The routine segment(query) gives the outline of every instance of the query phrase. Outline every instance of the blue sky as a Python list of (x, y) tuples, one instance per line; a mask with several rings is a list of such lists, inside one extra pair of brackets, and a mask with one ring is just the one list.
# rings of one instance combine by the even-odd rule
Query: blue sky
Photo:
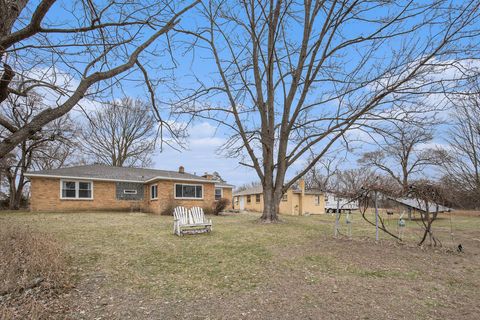
[[(188, 172), (200, 174), (207, 172), (218, 171), (228, 182), (238, 185), (258, 180), (254, 171), (239, 164), (239, 159), (226, 158), (216, 151), (228, 139), (228, 133), (225, 129), (215, 127), (214, 123), (203, 120), (197, 120), (188, 129), (189, 137), (185, 149), (180, 152), (166, 147), (162, 153), (158, 152), (154, 157), (154, 168), (177, 170), (179, 165), (183, 165)], [(167, 54), (156, 56), (149, 54), (142, 55), (141, 61), (151, 72), (152, 76), (164, 79), (157, 88), (156, 93), (159, 100), (160, 107), (165, 109), (163, 114), (167, 118), (169, 103), (176, 99), (171, 90), (173, 85), (194, 89), (197, 84), (192, 75), (200, 76), (202, 81), (209, 82), (214, 77), (215, 65), (205, 50), (197, 49), (194, 56), (192, 52), (186, 53), (180, 48), (174, 52), (174, 58), (178, 67), (174, 70), (167, 70), (172, 64), (171, 57)], [(118, 98), (125, 94), (137, 98), (147, 98), (147, 93), (145, 89), (138, 81), (141, 77), (139, 73), (131, 75), (132, 81), (124, 81), (122, 88), (113, 89), (110, 98)], [(64, 8), (70, 9), (71, 1), (60, 1), (49, 14), (49, 20), (62, 24), (69, 21), (64, 15)], [(192, 28), (202, 22), (195, 8), (182, 18), (182, 26)], [(354, 27), (343, 31), (346, 36), (353, 32), (368, 32), (367, 27), (357, 23)], [(150, 52), (155, 52), (165, 47), (166, 43), (164, 36), (155, 43)], [(346, 65), (358, 58), (360, 52), (350, 51), (348, 59), (344, 60)], [(344, 167), (356, 166), (355, 156), (351, 156), (349, 161), (344, 163)], [(380, 50), (377, 55), (392, 58), (391, 52), (387, 50)], [(288, 171), (292, 174), (301, 168), (301, 161)], [(216, 97), (210, 103), (225, 103), (226, 98)], [(80, 64), (86, 59), (81, 54), (73, 58)], [(442, 143), (442, 135), (438, 134), (435, 143)], [(81, 103), (85, 105), (92, 104), (94, 108), (96, 104), (85, 100)], [(73, 69), (66, 68), (62, 71), (76, 73)], [(371, 147), (367, 145), (362, 145), (363, 151)], [(401, 44), (394, 42), (390, 49)], [(148, 36), (147, 30), (142, 36)], [(184, 37), (178, 38), (185, 41)], [(292, 32), (292, 38), (296, 33)], [(368, 47), (360, 49), (368, 50)], [(312, 99), (316, 96), (312, 95)]]

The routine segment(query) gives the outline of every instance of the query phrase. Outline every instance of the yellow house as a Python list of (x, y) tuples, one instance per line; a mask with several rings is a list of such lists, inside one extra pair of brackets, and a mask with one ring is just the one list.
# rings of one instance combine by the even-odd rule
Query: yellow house
[[(289, 188), (284, 195), (280, 203), (279, 213), (287, 215), (323, 214), (325, 213), (325, 201), (323, 191), (305, 189), (304, 182), (300, 180), (300, 189)], [(234, 198), (233, 203), (234, 209), (259, 212), (263, 212), (263, 191), (261, 186), (256, 186), (251, 188), (234, 193)]]

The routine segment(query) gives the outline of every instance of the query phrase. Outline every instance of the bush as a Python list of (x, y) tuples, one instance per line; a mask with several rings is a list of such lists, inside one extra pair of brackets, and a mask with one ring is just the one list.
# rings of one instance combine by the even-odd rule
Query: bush
[(215, 214), (214, 209), (214, 207), (212, 206), (206, 206), (201, 208), (203, 209), (205, 215), (211, 215)]
[(169, 201), (167, 205), (160, 213), (163, 216), (173, 216), (173, 212), (174, 210), (178, 205), (179, 204), (174, 201)]
[(217, 201), (216, 201), (215, 205), (213, 209), (213, 214), (217, 215), (221, 212), (225, 210), (230, 204), (230, 200), (225, 198), (222, 198)]
[(0, 225), (0, 295), (11, 297), (0, 304), (0, 318), (15, 314), (15, 318), (36, 314), (35, 318), (44, 318), (50, 311), (41, 306), (47, 305), (46, 300), (52, 299), (58, 293), (70, 287), (70, 276), (68, 272), (66, 258), (62, 247), (52, 236), (33, 230), (27, 226), (8, 223), (8, 225)]

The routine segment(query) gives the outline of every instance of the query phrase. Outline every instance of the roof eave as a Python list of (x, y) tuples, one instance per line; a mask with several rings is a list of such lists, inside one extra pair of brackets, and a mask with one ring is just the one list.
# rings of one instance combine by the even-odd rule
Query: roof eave
[(200, 182), (205, 183), (214, 183), (214, 181), (204, 180), (200, 179), (184, 178), (178, 178), (158, 176), (145, 181), (139, 180), (120, 179), (112, 178), (104, 178), (85, 176), (78, 176), (62, 175), (40, 174), (30, 173), (26, 173), (25, 176), (30, 177), (42, 177), (46, 178), (65, 179), (87, 180), (98, 181), (108, 181), (121, 182), (144, 183), (149, 183), (158, 180), (184, 181)]
[(42, 174), (28, 173), (23, 174), (27, 177), (42, 177), (46, 178), (65, 179), (85, 180), (100, 181), (106, 181), (123, 182), (140, 183), (144, 183), (144, 181), (132, 180), (125, 179), (105, 178), (92, 177), (84, 176), (74, 176), (58, 175)]
[(188, 181), (206, 183), (214, 183), (215, 181), (208, 180), (204, 179), (188, 178), (177, 178), (171, 177), (157, 176), (155, 177), (144, 181), (144, 183), (149, 183), (153, 182), (157, 180), (161, 180), (180, 181)]

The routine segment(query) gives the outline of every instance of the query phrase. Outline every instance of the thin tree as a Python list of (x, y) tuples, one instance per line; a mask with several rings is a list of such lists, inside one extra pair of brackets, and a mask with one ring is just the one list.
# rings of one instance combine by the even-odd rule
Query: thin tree
[(451, 128), (448, 135), (449, 149), (444, 151), (447, 156), (444, 168), (446, 175), (445, 179), (460, 192), (459, 202), (464, 206), (470, 206), (476, 208), (480, 207), (480, 86), (477, 81), (472, 85), (470, 90), (452, 100), (455, 106), (452, 115)]
[(359, 163), (367, 167), (375, 169), (392, 177), (399, 185), (402, 189), (404, 193), (408, 192), (410, 177), (421, 172), (428, 166), (439, 165), (444, 161), (444, 153), (432, 147), (425, 147), (425, 145), (433, 141), (433, 134), (428, 128), (428, 124), (421, 128), (403, 123), (394, 123), (393, 128), (381, 130), (380, 139), (376, 141), (377, 150), (363, 153), (362, 157), (359, 159)]
[(326, 191), (331, 189), (335, 186), (337, 181), (338, 165), (338, 159), (334, 157), (330, 157), (319, 160), (304, 176), (305, 187), (309, 189), (317, 189)]
[[(430, 78), (437, 64), (442, 66), (453, 63), (465, 57), (466, 52), (475, 52), (478, 48), (473, 40), (478, 36), (478, 1), (457, 2), (437, 0), (417, 2), (411, 1), (306, 1), (302, 2), (275, 0), (268, 1), (249, 0), (245, 1), (208, 1), (199, 8), (207, 26), (200, 25), (197, 31), (177, 30), (193, 37), (192, 51), (204, 61), (207, 51), (211, 56), (216, 70), (206, 78), (197, 77), (200, 85), (191, 92), (184, 91), (175, 111), (218, 122), (233, 134), (223, 148), (227, 155), (238, 158), (244, 157), (241, 163), (255, 171), (263, 187), (264, 206), (261, 221), (276, 222), (282, 194), (315, 165), (349, 130), (360, 127), (368, 120), (377, 120), (396, 116), (394, 101), (415, 99), (426, 90), (430, 92), (443, 89), (447, 77)], [(287, 178), (287, 170), (302, 162), (302, 169)], [(313, 153), (309, 161), (304, 160)]]
[(148, 166), (155, 151), (156, 140), (158, 133), (157, 129), (158, 127), (150, 106), (141, 100), (135, 100), (128, 98), (124, 98), (119, 101), (113, 101), (102, 106), (89, 116), (89, 122), (82, 131), (82, 143), (86, 155), (92, 160), (96, 162), (119, 167), (130, 166), (138, 166), (143, 167)]
[[(72, 129), (73, 125), (68, 117), (63, 117), (50, 123), (23, 142), (2, 159), (1, 165), (0, 169), (8, 184), (9, 209), (19, 209), (24, 193), (24, 188), (29, 182), (24, 175), (27, 171), (34, 168), (38, 169), (55, 168), (62, 166), (73, 153), (73, 147), (72, 142), (74, 135)], [(13, 95), (8, 98), (0, 114), (4, 119), (8, 119), (9, 123), (16, 128), (22, 127), (39, 113), (46, 108), (40, 96), (33, 91), (25, 98)], [(0, 138), (8, 137), (9, 131), (5, 129), (0, 129)]]
[[(167, 36), (180, 21), (180, 17), (201, 1), (197, 0), (185, 4), (181, 1), (166, 0), (162, 1), (123, 0), (93, 1), (88, 0), (66, 1), (45, 0), (39, 1), (17, 0), (0, 0), (0, 58), (4, 67), (0, 72), (0, 103), (6, 100), (10, 95), (27, 96), (33, 88), (44, 90), (46, 95), (53, 95), (56, 105), (42, 111), (18, 129), (5, 118), (0, 118), (0, 124), (10, 132), (0, 143), (0, 157), (4, 156), (41, 129), (50, 122), (63, 116), (86, 97), (95, 98), (110, 94), (129, 76), (129, 80), (144, 81), (152, 99), (152, 104), (156, 106), (154, 91), (156, 82), (149, 78), (160, 72), (151, 72), (151, 65), (142, 63), (148, 53), (151, 57), (168, 55), (171, 43), (170, 39), (156, 46), (154, 51), (146, 52), (163, 36)], [(166, 131), (172, 131), (168, 122), (163, 120), (156, 107), (158, 119)], [(20, 89), (15, 84), (16, 74), (28, 80)]]

